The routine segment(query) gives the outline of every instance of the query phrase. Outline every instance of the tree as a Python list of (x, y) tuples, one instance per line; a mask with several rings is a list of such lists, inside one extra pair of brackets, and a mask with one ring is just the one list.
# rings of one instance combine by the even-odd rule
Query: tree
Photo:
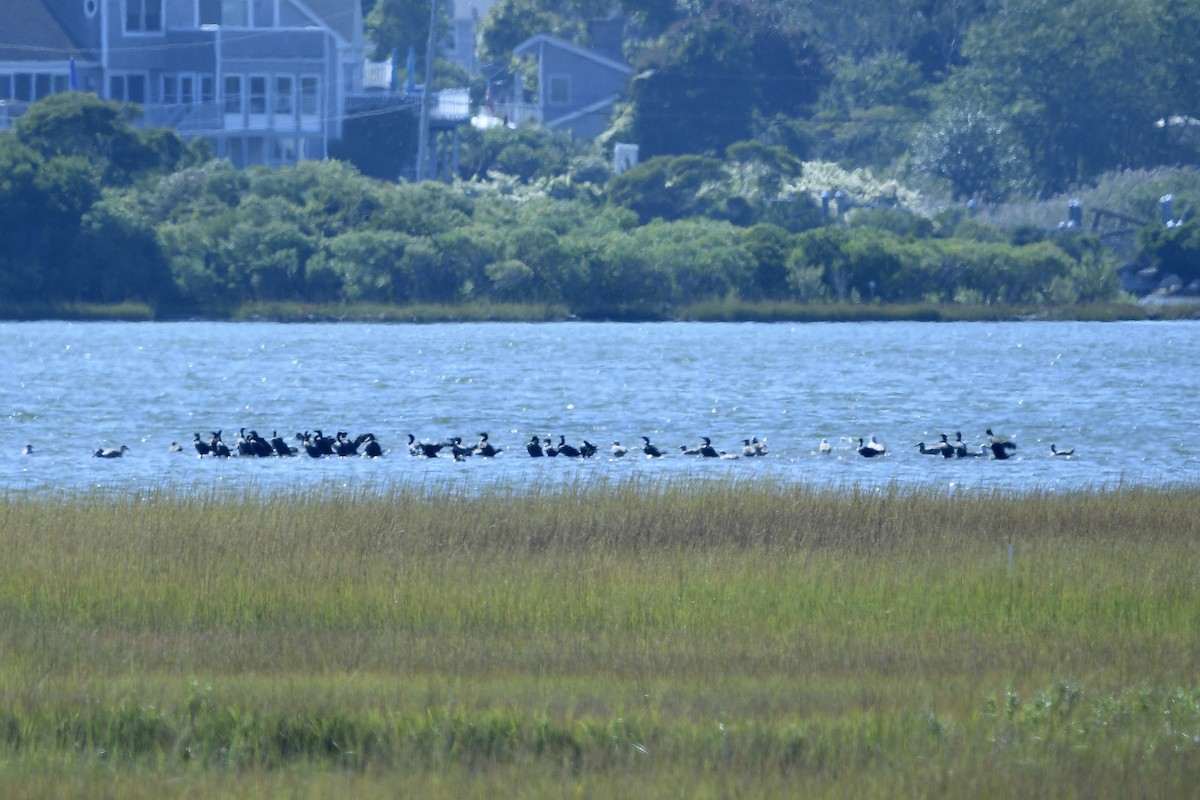
[(513, 50), (526, 39), (539, 34), (552, 34), (571, 41), (576, 41), (582, 36), (583, 28), (578, 19), (572, 19), (552, 10), (549, 4), (535, 0), (498, 0), (488, 11), (480, 27), (479, 36), (479, 56), (481, 61), (507, 64), (511, 58)]
[(961, 107), (942, 107), (918, 132), (913, 146), (912, 165), (914, 171), (947, 180), (954, 198), (976, 199), (992, 202), (1002, 200), (1025, 183), (1028, 169), (1018, 142), (1005, 126), (980, 108)]
[(687, 153), (721, 153), (732, 142), (753, 138), (757, 116), (798, 115), (806, 111), (827, 79), (816, 49), (800, 29), (790, 24), (777, 7), (752, 0), (717, 0), (700, 16), (680, 21), (665, 34), (658, 45), (642, 54), (631, 88), (633, 111), (632, 130), (645, 156)]

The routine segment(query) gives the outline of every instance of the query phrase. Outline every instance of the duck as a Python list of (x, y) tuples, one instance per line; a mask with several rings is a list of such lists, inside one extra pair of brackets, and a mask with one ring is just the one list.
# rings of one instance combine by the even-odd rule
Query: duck
[(230, 448), (224, 443), (221, 437), (222, 431), (219, 430), (212, 433), (208, 445), (210, 451), (213, 456), (223, 458), (227, 458), (231, 456)]
[(322, 450), (311, 433), (306, 431), (303, 434), (297, 433), (296, 437), (301, 443), (308, 455), (313, 458), (321, 458), (324, 454)]
[(926, 448), (924, 442), (920, 442), (918, 445), (919, 452), (923, 454), (941, 456), (948, 459), (954, 457), (955, 453), (955, 448), (947, 440), (947, 434), (940, 434), (941, 440), (930, 448)]
[(1051, 456), (1060, 456), (1069, 457), (1073, 455), (1075, 451), (1073, 448), (1069, 450), (1059, 450), (1054, 443), (1051, 443), (1050, 448), (1050, 452)]
[(460, 461), (474, 454), (474, 447), (463, 446), (461, 437), (452, 437), (449, 443), (453, 457), (456, 461)]
[(487, 432), (481, 432), (479, 442), (474, 449), (473, 454), (490, 458), (502, 452), (502, 448), (497, 448), (490, 444)]
[(365, 433), (362, 443), (364, 457), (375, 458), (383, 456), (383, 450), (381, 445), (377, 440), (373, 433)]
[(611, 446), (611, 453), (614, 458), (622, 458), (627, 454), (628, 448), (624, 446), (618, 441), (614, 440)]
[(30, 455), (34, 452), (32, 444), (27, 444), (23, 446), (22, 451), (21, 450), (22, 455)]
[(648, 437), (642, 436), (641, 438), (644, 442), (643, 451), (649, 458), (657, 458), (662, 456), (662, 452), (654, 445), (653, 445)]
[(1016, 445), (1008, 441), (993, 441), (980, 447), (991, 452), (993, 457), (997, 460), (1007, 460), (1010, 456), (1010, 452), (1016, 450)]
[(761, 442), (757, 437), (752, 437), (750, 444), (755, 450), (757, 456), (763, 456), (767, 455), (768, 449), (764, 438)]
[(130, 449), (125, 445), (122, 445), (118, 448), (102, 449), (97, 449), (93, 454), (94, 457), (110, 459), (123, 457), (124, 453)]
[(818, 453), (822, 455), (832, 455), (832, 445), (828, 442), (827, 438), (822, 438), (818, 446)]
[(183, 448), (178, 442), (172, 441), (168, 447), (168, 452), (182, 452)]
[(742, 454), (747, 457), (755, 457), (759, 455), (756, 441), (752, 443), (751, 439), (743, 439), (743, 445)]
[(416, 457), (433, 458), (437, 457), (439, 452), (445, 446), (441, 443), (418, 442), (412, 433), (407, 434), (409, 454)]
[(272, 436), (270, 440), (270, 444), (272, 449), (275, 454), (282, 457), (286, 457), (295, 455), (295, 449), (288, 445), (283, 438), (279, 436), (277, 431), (272, 431)]
[(538, 458), (539, 457), (544, 457), (544, 452), (539, 440), (539, 438), (535, 433), (526, 445), (526, 449), (530, 457)]
[(864, 444), (864, 440), (861, 436), (858, 441), (857, 451), (861, 456), (870, 458), (882, 455), (887, 451), (882, 445), (875, 441), (873, 436), (871, 442)]

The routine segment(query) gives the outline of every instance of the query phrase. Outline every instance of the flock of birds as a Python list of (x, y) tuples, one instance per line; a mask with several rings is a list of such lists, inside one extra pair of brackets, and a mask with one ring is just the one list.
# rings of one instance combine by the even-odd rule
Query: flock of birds
[[(372, 458), (384, 456), (385, 449), (373, 433), (362, 433), (352, 438), (348, 432), (338, 431), (331, 437), (316, 429), (295, 434), (290, 441), (273, 431), (269, 438), (261, 436), (255, 431), (242, 428), (233, 446), (225, 444), (220, 429), (203, 439), (198, 431), (193, 438), (193, 447), (200, 457), (221, 458), (236, 456), (249, 457), (283, 457), (305, 455), (313, 458), (362, 456)], [(641, 444), (628, 447), (614, 440), (607, 451), (614, 459), (639, 452), (650, 459), (673, 454), (702, 458), (733, 459), (766, 456), (769, 452), (765, 441), (755, 437), (743, 439), (740, 447), (731, 452), (716, 449), (710, 437), (702, 437), (696, 446), (680, 445), (677, 451), (661, 449), (646, 436), (640, 436)], [(919, 453), (948, 459), (983, 457), (1007, 461), (1018, 448), (1014, 441), (987, 428), (987, 441), (974, 445), (968, 445), (957, 431), (952, 442), (945, 433), (931, 447), (920, 441), (916, 446)], [(493, 458), (505, 450), (490, 443), (488, 432), (480, 432), (475, 443), (464, 443), (462, 437), (455, 436), (434, 442), (419, 440), (410, 433), (407, 437), (407, 451), (410, 456), (424, 458), (451, 457), (458, 462), (472, 457)], [(597, 455), (599, 447), (585, 439), (577, 446), (567, 442), (565, 435), (560, 435), (556, 444), (552, 437), (533, 435), (523, 447), (529, 457), (591, 458)], [(887, 447), (873, 436), (869, 440), (858, 438), (855, 452), (866, 459), (887, 455)], [(130, 448), (122, 444), (119, 448), (96, 449), (93, 456), (108, 459), (122, 457)], [(1075, 449), (1060, 449), (1052, 442), (1049, 455), (1056, 457), (1074, 456)], [(835, 447), (826, 439), (822, 439), (816, 449), (820, 455), (832, 455)], [(185, 447), (173, 441), (169, 449), (180, 453)], [(23, 453), (33, 453), (32, 445), (26, 445)]]

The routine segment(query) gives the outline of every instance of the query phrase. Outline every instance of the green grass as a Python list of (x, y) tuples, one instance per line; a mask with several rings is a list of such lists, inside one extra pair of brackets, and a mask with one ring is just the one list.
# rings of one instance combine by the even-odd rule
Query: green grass
[(1200, 777), (1200, 574), (1200, 490), (968, 495), (911, 489), (820, 489), (774, 484), (633, 484), (465, 493), (452, 488), (234, 499), (152, 492), (138, 497), (0, 497), (0, 788), (19, 796), (393, 796), (402, 780), (406, 794), (445, 796), (722, 797), (820, 796), (1186, 796)]

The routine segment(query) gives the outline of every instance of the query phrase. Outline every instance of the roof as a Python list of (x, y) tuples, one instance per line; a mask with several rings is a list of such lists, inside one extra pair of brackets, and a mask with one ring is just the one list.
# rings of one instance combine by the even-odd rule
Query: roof
[(354, 43), (361, 39), (362, 24), (361, 19), (361, 0), (290, 0), (296, 7), (307, 12), (309, 16), (329, 27), (336, 34), (347, 43)]
[(547, 46), (569, 52), (575, 55), (592, 61), (608, 69), (627, 75), (632, 74), (632, 70), (629, 66), (555, 36), (547, 34), (540, 34), (526, 40), (518, 45), (512, 52), (516, 57), (533, 51), (541, 45)]
[(62, 62), (74, 57), (83, 57), (83, 51), (43, 3), (26, 0), (0, 0), (0, 18), (5, 22), (0, 27), (0, 61), (45, 61)]

